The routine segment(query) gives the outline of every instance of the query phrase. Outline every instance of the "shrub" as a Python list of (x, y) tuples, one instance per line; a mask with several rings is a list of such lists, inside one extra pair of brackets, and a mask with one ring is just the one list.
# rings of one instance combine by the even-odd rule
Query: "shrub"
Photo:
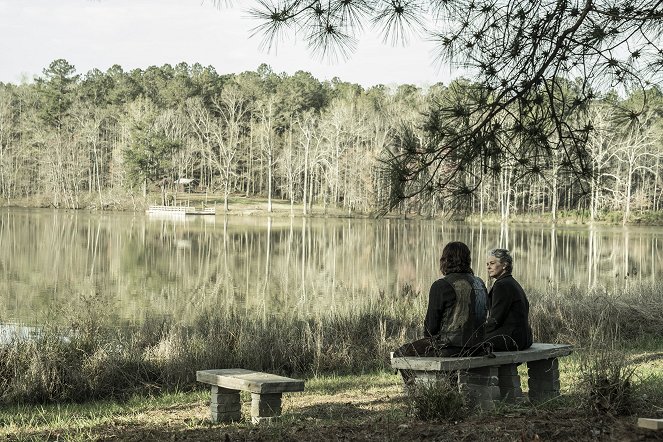
[(426, 421), (435, 420), (457, 420), (467, 415), (468, 409), (464, 396), (460, 392), (455, 384), (452, 380), (445, 378), (439, 378), (432, 382), (416, 382), (408, 386), (406, 398), (406, 402), (409, 413), (414, 417), (420, 420)]
[(633, 414), (635, 405), (634, 378), (635, 367), (630, 363), (623, 352), (608, 350), (600, 350), (596, 351), (590, 350), (581, 362), (580, 369), (581, 391), (585, 394), (583, 402), (586, 407), (600, 414), (606, 414), (614, 416)]

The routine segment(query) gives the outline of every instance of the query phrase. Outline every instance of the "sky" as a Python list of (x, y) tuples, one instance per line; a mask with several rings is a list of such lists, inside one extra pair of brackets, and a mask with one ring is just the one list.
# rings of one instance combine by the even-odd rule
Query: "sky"
[(260, 48), (260, 36), (250, 37), (251, 29), (259, 23), (247, 16), (245, 9), (256, 1), (238, 0), (233, 7), (215, 7), (210, 0), (0, 0), (0, 82), (18, 83), (31, 80), (56, 59), (63, 58), (76, 67), (77, 73), (83, 74), (94, 68), (104, 71), (116, 63), (125, 70), (185, 62), (213, 66), (220, 75), (255, 70), (262, 63), (269, 64), (274, 72), (292, 74), (299, 70), (307, 71), (320, 80), (339, 79), (368, 87), (378, 84), (413, 84), (424, 87), (439, 82), (448, 83), (455, 73), (447, 67), (441, 67), (433, 62), (432, 44), (420, 38), (412, 38), (407, 46), (393, 46), (383, 43), (377, 33), (367, 30), (361, 38), (356, 52), (347, 60), (333, 61), (321, 60), (310, 53), (303, 41), (287, 40), (268, 52)]

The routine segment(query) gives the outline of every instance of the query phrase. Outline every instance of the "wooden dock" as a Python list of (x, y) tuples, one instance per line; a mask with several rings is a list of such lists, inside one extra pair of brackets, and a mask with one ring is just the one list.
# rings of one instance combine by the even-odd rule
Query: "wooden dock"
[(162, 215), (184, 216), (189, 215), (216, 215), (216, 207), (206, 207), (184, 206), (150, 206), (147, 210), (147, 214)]

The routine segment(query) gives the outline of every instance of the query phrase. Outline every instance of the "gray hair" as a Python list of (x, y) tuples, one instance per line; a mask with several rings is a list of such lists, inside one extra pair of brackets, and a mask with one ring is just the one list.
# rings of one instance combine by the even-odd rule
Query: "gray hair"
[(505, 267), (505, 273), (511, 273), (513, 269), (513, 258), (509, 251), (510, 250), (497, 248), (490, 251), (488, 256), (492, 256), (498, 259)]

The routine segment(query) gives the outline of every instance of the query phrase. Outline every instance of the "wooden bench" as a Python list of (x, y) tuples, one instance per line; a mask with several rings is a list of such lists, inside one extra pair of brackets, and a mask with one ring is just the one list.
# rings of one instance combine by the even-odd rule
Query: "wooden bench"
[(239, 421), (241, 417), (240, 391), (247, 391), (251, 393), (252, 399), (251, 412), (252, 422), (256, 424), (275, 420), (281, 413), (281, 400), (283, 392), (295, 392), (304, 390), (304, 381), (261, 372), (242, 369), (215, 369), (213, 370), (204, 370), (196, 372), (197, 381), (211, 385), (211, 401), (210, 408), (212, 421), (216, 423)]
[(415, 382), (428, 382), (452, 376), (457, 382), (460, 390), (466, 394), (470, 403), (477, 405), (484, 409), (493, 409), (498, 400), (515, 400), (522, 397), (521, 384), (517, 368), (522, 363), (526, 363), (528, 370), (529, 401), (545, 400), (559, 395), (560, 389), (558, 358), (570, 354), (574, 348), (570, 345), (560, 344), (534, 343), (529, 349), (521, 351), (494, 352), (494, 358), (484, 356), (468, 357), (392, 357), (391, 362), (392, 369), (406, 370), (413, 375)]

